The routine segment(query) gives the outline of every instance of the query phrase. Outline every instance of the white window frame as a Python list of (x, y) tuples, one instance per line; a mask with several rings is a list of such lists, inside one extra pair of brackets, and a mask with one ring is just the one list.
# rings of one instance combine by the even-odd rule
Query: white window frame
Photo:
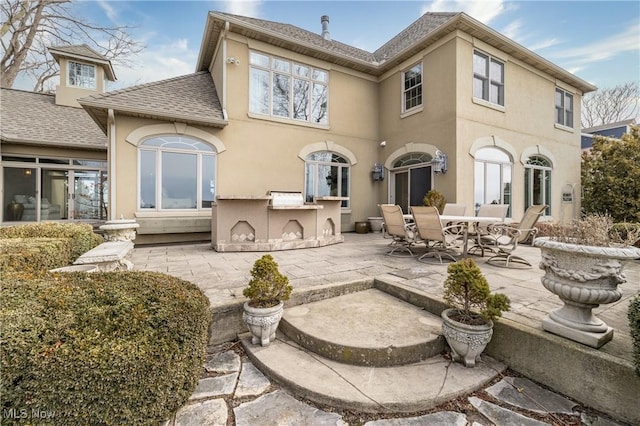
[[(508, 219), (512, 217), (513, 203), (513, 174), (514, 166), (513, 161), (508, 152), (500, 148), (488, 146), (480, 148), (475, 154), (474, 167), (474, 181), (477, 177), (477, 167), (482, 166), (483, 170), (482, 174), (483, 196), (484, 200), (477, 200), (475, 196), (476, 186), (478, 182), (474, 182), (474, 201), (476, 209), (482, 204), (488, 204), (494, 201), (487, 198), (487, 188), (491, 183), (487, 171), (488, 165), (498, 165), (500, 169), (500, 203), (509, 205), (507, 215)], [(479, 158), (483, 156), (481, 151), (490, 149), (499, 151), (505, 155), (510, 161), (504, 161)], [(505, 183), (510, 183), (509, 203), (505, 203)]]
[[(269, 83), (267, 99), (268, 103), (267, 113), (252, 110), (252, 86), (249, 87), (249, 113), (287, 120), (298, 123), (307, 123), (313, 125), (328, 126), (329, 122), (329, 71), (306, 64), (252, 50), (249, 53), (250, 81), (253, 69), (268, 73), (269, 77)], [(287, 116), (274, 113), (273, 102), (273, 84), (276, 74), (288, 79), (289, 87), (288, 112)], [(303, 111), (307, 118), (294, 117), (294, 104), (295, 93), (294, 89), (296, 79), (307, 84), (307, 100)], [(322, 121), (314, 121), (314, 92), (314, 88), (324, 88), (325, 107), (319, 106), (320, 110), (324, 111)], [(268, 59), (268, 66), (260, 65), (257, 60), (259, 56)], [(308, 75), (303, 75), (306, 68)], [(255, 55), (256, 61), (252, 60)]]
[[(67, 82), (68, 86), (86, 89), (96, 90), (97, 86), (97, 73), (96, 66), (92, 64), (88, 64), (80, 62), (74, 61), (67, 61)], [(74, 66), (78, 66), (80, 71), (80, 75), (78, 75), (74, 78), (72, 83), (72, 73), (76, 67)], [(89, 69), (93, 70), (93, 76), (84, 75), (84, 71), (89, 70)]]
[[(312, 201), (313, 197), (317, 196), (318, 192), (318, 184), (317, 179), (318, 175), (317, 168), (320, 164), (322, 166), (337, 167), (338, 169), (337, 184), (337, 196), (349, 197), (341, 202), (341, 209), (350, 209), (350, 188), (352, 171), (351, 170), (351, 164), (348, 158), (341, 154), (331, 151), (316, 151), (309, 154), (305, 160), (305, 180), (304, 184), (305, 192), (305, 199), (307, 202)], [(333, 155), (342, 158), (346, 162), (322, 161), (311, 159), (310, 157), (319, 153), (331, 154), (333, 160)], [(313, 174), (314, 178), (313, 183), (313, 193), (309, 195), (308, 190), (309, 185), (308, 182), (308, 171), (310, 167), (313, 168)], [(343, 194), (342, 179), (344, 169), (348, 169), (346, 195)]]
[[(544, 211), (544, 216), (551, 216), (551, 193), (553, 189), (552, 184), (552, 169), (550, 160), (540, 155), (530, 156), (524, 166), (525, 174), (524, 184), (525, 182), (525, 210), (532, 205), (534, 205), (534, 187), (533, 182), (535, 169), (541, 171), (544, 183), (544, 187), (540, 187), (542, 199), (540, 204), (544, 204), (547, 206)], [(530, 187), (526, 187), (528, 183)]]
[[(160, 135), (147, 138), (138, 145), (137, 190), (137, 211), (152, 212), (201, 211), (207, 211), (212, 207), (203, 207), (202, 179), (203, 159), (209, 157), (213, 158), (213, 184), (212, 205), (215, 200), (217, 164), (217, 153), (214, 146), (211, 151), (205, 151), (193, 149), (168, 148), (149, 145), (145, 145), (145, 142), (158, 138), (169, 137), (175, 137), (179, 135)], [(195, 208), (162, 208), (162, 187), (163, 153), (172, 153), (196, 155), (196, 193)], [(155, 205), (152, 207), (144, 207), (142, 204), (142, 187), (141, 183), (142, 161), (141, 151), (154, 152), (155, 156), (154, 172), (155, 176)], [(187, 141), (194, 141), (209, 146), (206, 142), (192, 137), (184, 136), (179, 137)]]
[[(424, 94), (423, 85), (424, 81), (423, 66), (422, 62), (418, 62), (413, 65), (401, 73), (401, 80), (402, 102), (401, 109), (402, 113), (412, 112), (421, 109), (423, 106), (423, 98)], [(417, 71), (420, 81), (408, 87), (406, 87), (408, 73), (414, 70), (419, 67), (419, 71)], [(419, 98), (419, 102), (407, 109), (407, 101), (410, 99), (409, 94), (414, 90), (419, 90), (420, 94), (414, 97)]]
[[(472, 89), (472, 93), (474, 98), (488, 103), (494, 105), (505, 106), (505, 78), (506, 66), (505, 62), (485, 52), (475, 49), (474, 49), (473, 53), (472, 70), (473, 74)], [(486, 66), (483, 74), (477, 73), (475, 69), (475, 58), (477, 55), (486, 59)], [(500, 65), (502, 70), (501, 77), (501, 81), (495, 80), (491, 78), (491, 63), (495, 63)], [(476, 79), (481, 80), (483, 83), (482, 97), (476, 97), (475, 92)], [(491, 87), (498, 87), (498, 99), (495, 101), (491, 99)]]
[[(561, 88), (556, 87), (554, 92), (555, 118), (555, 124), (565, 127), (570, 128), (574, 127), (573, 119), (574, 107), (574, 97), (573, 93), (567, 91)], [(555, 96), (560, 93), (560, 105), (558, 105), (558, 100)], [(567, 108), (567, 100), (570, 100), (570, 108)], [(562, 120), (559, 119), (561, 113)]]

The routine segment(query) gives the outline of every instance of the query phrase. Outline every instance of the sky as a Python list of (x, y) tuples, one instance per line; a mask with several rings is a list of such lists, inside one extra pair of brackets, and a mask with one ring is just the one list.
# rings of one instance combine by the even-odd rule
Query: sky
[(327, 14), (330, 18), (329, 29), (332, 39), (372, 52), (396, 35), (426, 12), (462, 11), (527, 48), (592, 84), (602, 88), (640, 80), (640, 1), (514, 1), (503, 0), (411, 1), (279, 1), (273, 0), (251, 1), (154, 1), (86, 0), (74, 5), (74, 12), (91, 22), (113, 25), (130, 25), (132, 36), (144, 44), (146, 48), (134, 57), (130, 67), (114, 66), (118, 81), (109, 85), (110, 90), (186, 74), (194, 72), (208, 11), (220, 11), (291, 24), (316, 33), (321, 33), (320, 17)]

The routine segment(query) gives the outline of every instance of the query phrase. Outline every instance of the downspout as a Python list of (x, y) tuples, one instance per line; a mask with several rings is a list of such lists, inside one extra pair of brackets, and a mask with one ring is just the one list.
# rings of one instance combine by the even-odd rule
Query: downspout
[(230, 23), (226, 20), (224, 30), (221, 37), (223, 61), (222, 66), (223, 77), (222, 98), (222, 106), (223, 119), (228, 122), (227, 105), (227, 66), (226, 62), (227, 54), (227, 37), (230, 26)]
[(116, 132), (114, 109), (108, 109), (108, 121), (107, 125), (108, 133), (108, 174), (107, 179), (109, 191), (109, 203), (108, 216), (109, 220), (116, 220), (116, 166)]

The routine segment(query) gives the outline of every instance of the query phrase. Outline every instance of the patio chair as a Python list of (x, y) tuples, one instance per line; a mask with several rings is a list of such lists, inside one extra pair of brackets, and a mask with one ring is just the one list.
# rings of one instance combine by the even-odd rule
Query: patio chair
[(428, 258), (438, 259), (441, 265), (443, 262), (443, 257), (455, 262), (462, 255), (457, 250), (465, 241), (466, 225), (462, 224), (457, 224), (449, 226), (443, 226), (437, 208), (429, 206), (411, 206), (417, 233), (419, 238), (424, 241), (427, 247), (427, 252), (418, 258), (418, 261), (426, 263), (435, 263), (426, 261)]
[(535, 225), (545, 210), (546, 205), (533, 205), (528, 208), (517, 227), (511, 226), (504, 224), (495, 224), (488, 227), (489, 234), (481, 236), (482, 243), (491, 247), (496, 254), (488, 259), (487, 263), (497, 266), (504, 267), (508, 267), (512, 264), (524, 265), (526, 267), (531, 267), (530, 262), (523, 258), (514, 254), (514, 252), (520, 244), (530, 238), (534, 239), (538, 231)]
[[(474, 245), (468, 249), (468, 253), (477, 254), (480, 252), (480, 256), (484, 257), (484, 250), (491, 251), (493, 247), (483, 244), (482, 240), (482, 236), (488, 234), (488, 227), (492, 224), (484, 223), (486, 224), (475, 223), (473, 232), (469, 232), (468, 237), (473, 240)], [(476, 217), (493, 217), (500, 218), (500, 222), (504, 222), (508, 211), (509, 205), (505, 204), (484, 204), (480, 206)]]
[(443, 210), (442, 215), (460, 216), (464, 216), (466, 211), (466, 205), (462, 204), (446, 203)]
[(391, 256), (401, 256), (401, 253), (407, 253), (410, 257), (415, 255), (411, 249), (416, 243), (416, 235), (412, 225), (407, 224), (404, 219), (402, 210), (399, 205), (387, 204), (381, 204), (380, 208), (384, 222), (384, 227), (385, 233), (393, 240), (389, 245), (393, 248), (387, 254)]

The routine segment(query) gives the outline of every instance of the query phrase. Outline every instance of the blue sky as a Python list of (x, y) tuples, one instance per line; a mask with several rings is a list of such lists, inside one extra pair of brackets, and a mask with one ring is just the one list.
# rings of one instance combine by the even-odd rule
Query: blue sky
[(287, 23), (315, 32), (321, 32), (320, 16), (330, 15), (331, 38), (372, 52), (428, 11), (462, 11), (583, 79), (600, 87), (610, 87), (627, 82), (640, 80), (640, 1), (508, 1), (504, 0), (414, 1), (169, 1), (133, 1), (99, 0), (81, 2), (75, 6), (78, 14), (94, 22), (136, 26), (132, 30), (133, 36), (147, 46), (135, 59), (131, 68), (115, 66), (118, 80), (110, 89), (123, 87), (189, 73), (194, 71), (207, 13), (210, 9)]

